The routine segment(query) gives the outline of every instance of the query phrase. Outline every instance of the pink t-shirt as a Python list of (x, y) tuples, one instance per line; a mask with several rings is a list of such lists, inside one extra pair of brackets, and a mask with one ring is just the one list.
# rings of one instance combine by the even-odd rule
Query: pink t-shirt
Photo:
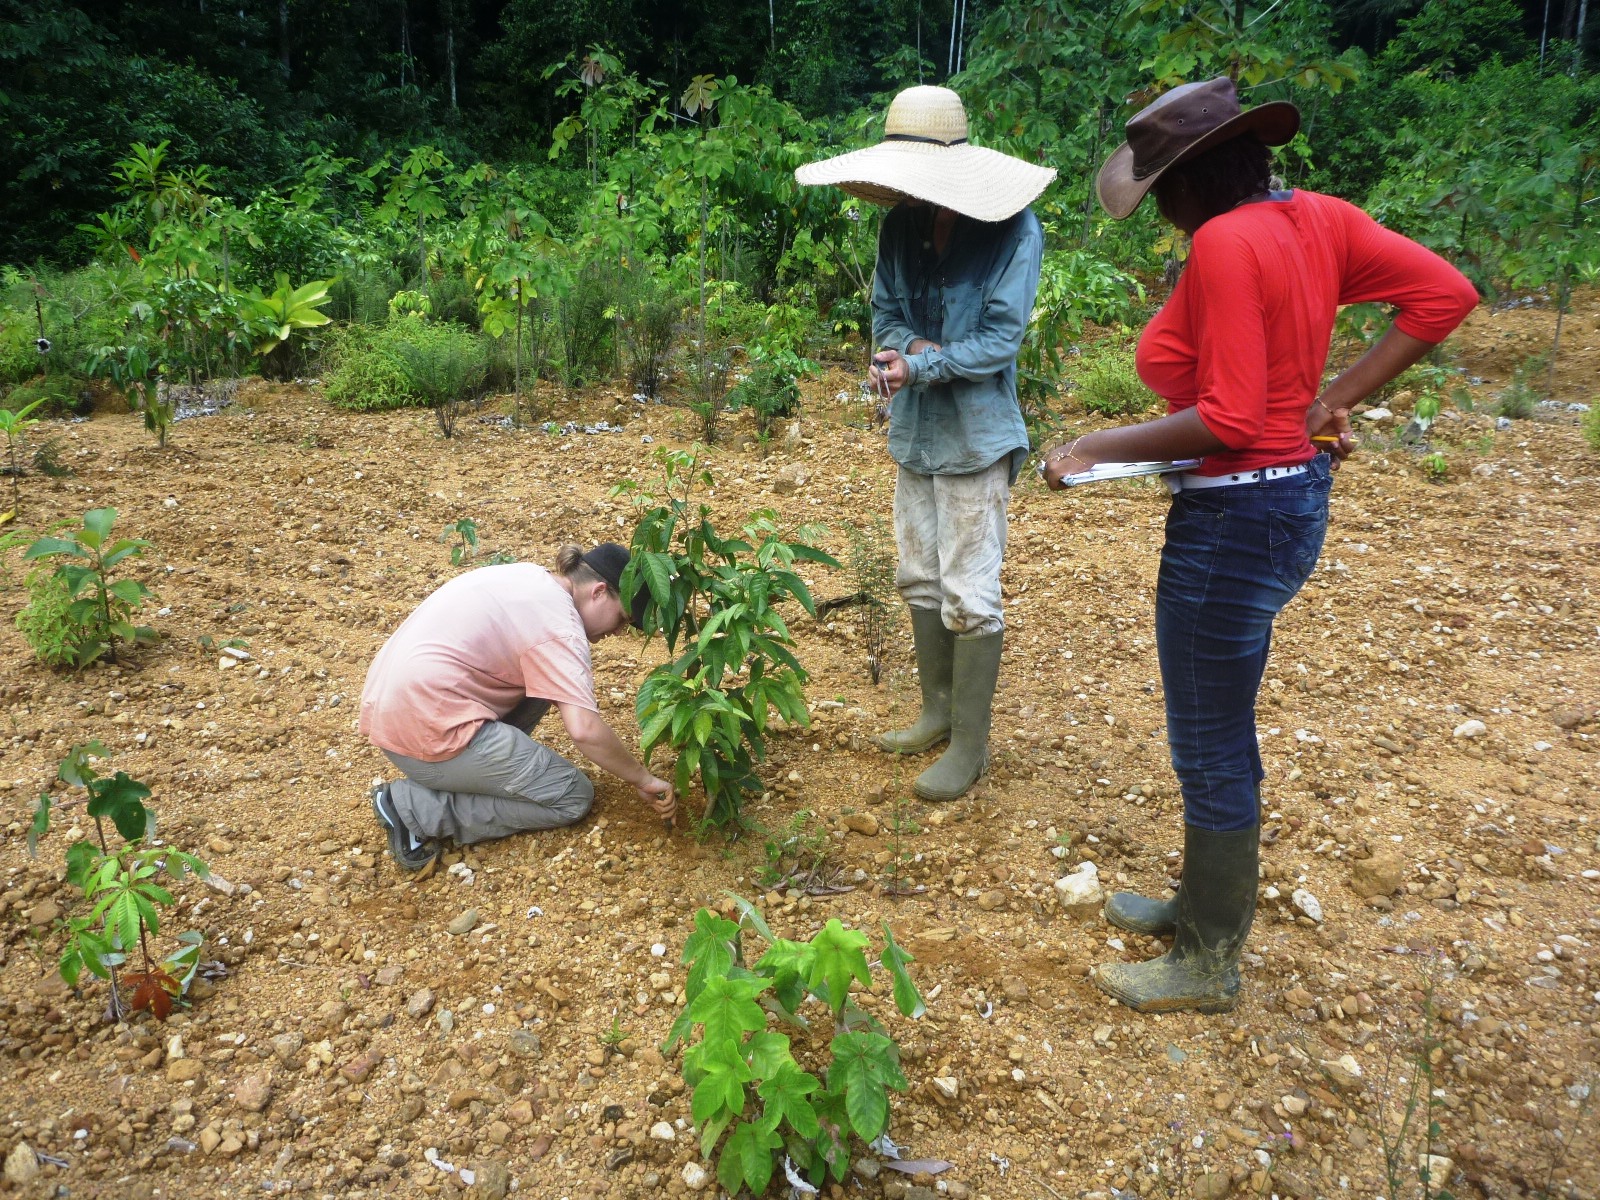
[(384, 644), (368, 671), (360, 709), (360, 730), (379, 748), (423, 761), (442, 762), (459, 754), (484, 722), (501, 718), (528, 696), (597, 711), (589, 643), (578, 610), (559, 579), (533, 563), (481, 567), (452, 579), (427, 597)]

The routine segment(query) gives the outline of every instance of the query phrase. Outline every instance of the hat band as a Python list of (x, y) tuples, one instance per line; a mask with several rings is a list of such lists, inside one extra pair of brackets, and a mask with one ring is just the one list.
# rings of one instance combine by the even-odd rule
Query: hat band
[(964, 137), (948, 141), (926, 136), (903, 134), (887, 134), (883, 141), (904, 141), (931, 144), (947, 147), (968, 143), (968, 139)]

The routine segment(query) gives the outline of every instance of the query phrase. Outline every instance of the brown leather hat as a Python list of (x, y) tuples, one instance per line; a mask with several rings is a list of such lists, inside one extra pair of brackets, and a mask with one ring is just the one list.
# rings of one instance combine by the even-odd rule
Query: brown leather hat
[(1130, 119), (1125, 126), (1126, 142), (1110, 155), (1097, 176), (1097, 191), (1101, 204), (1112, 217), (1120, 220), (1132, 214), (1148, 191), (1168, 168), (1232, 138), (1251, 132), (1267, 145), (1281, 145), (1292, 139), (1300, 126), (1299, 110), (1291, 103), (1276, 100), (1242, 112), (1233, 80), (1223, 76), (1209, 81), (1185, 84), (1168, 91)]

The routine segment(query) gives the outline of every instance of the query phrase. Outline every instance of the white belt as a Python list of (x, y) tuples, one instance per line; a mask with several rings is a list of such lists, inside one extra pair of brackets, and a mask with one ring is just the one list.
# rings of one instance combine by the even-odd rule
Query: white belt
[(1215, 476), (1209, 476), (1191, 472), (1170, 474), (1163, 477), (1174, 494), (1182, 491), (1240, 485), (1282, 479), (1307, 473), (1308, 463), (1294, 466), (1265, 468)]

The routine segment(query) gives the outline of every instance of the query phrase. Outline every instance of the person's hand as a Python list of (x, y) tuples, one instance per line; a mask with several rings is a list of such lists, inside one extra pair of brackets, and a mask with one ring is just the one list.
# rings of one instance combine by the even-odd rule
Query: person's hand
[(642, 800), (646, 802), (663, 821), (671, 822), (675, 816), (676, 806), (675, 794), (671, 785), (666, 781), (652, 776), (645, 784), (638, 786), (636, 790)]
[(1356, 444), (1352, 433), (1349, 408), (1341, 406), (1331, 407), (1319, 396), (1311, 405), (1306, 418), (1307, 433), (1316, 448), (1330, 456), (1332, 469), (1337, 470), (1342, 463), (1354, 450)]
[(1090, 469), (1096, 462), (1089, 450), (1083, 447), (1083, 437), (1071, 443), (1055, 447), (1045, 453), (1043, 460), (1043, 477), (1050, 490), (1062, 490), (1066, 485), (1061, 482), (1064, 477), (1080, 473)]
[(909, 367), (904, 358), (898, 351), (885, 349), (876, 352), (869, 363), (868, 379), (872, 392), (884, 399), (891, 399), (909, 380)]

